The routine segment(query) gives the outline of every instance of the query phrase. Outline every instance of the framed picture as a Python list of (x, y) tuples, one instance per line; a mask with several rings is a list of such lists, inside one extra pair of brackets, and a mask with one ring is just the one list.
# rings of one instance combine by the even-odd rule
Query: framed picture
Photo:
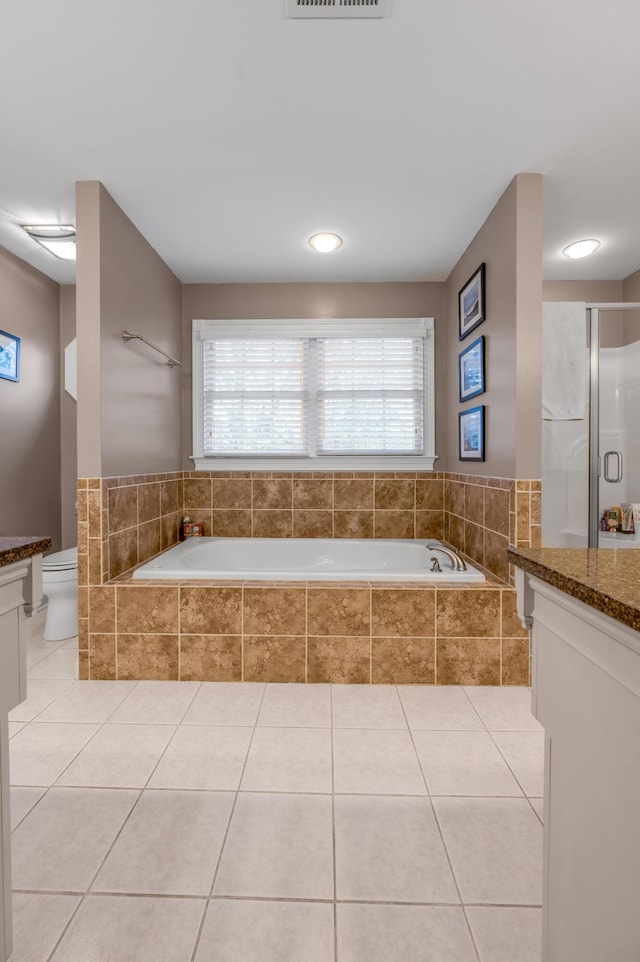
[(19, 381), (20, 343), (20, 338), (0, 330), (0, 378), (3, 378), (14, 381)]
[(459, 292), (459, 340), (464, 339), (474, 328), (485, 320), (485, 263), (482, 263)]
[(459, 413), (459, 460), (485, 461), (484, 429), (485, 425), (485, 406), (481, 405)]
[(459, 363), (459, 400), (463, 402), (485, 392), (485, 365), (484, 336), (480, 336), (458, 355)]

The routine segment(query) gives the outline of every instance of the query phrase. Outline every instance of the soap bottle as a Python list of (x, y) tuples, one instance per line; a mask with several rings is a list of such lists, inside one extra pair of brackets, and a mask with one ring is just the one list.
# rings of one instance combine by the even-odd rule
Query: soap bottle
[(191, 524), (189, 516), (184, 516), (181, 524), (179, 530), (179, 540), (184, 541), (191, 536)]

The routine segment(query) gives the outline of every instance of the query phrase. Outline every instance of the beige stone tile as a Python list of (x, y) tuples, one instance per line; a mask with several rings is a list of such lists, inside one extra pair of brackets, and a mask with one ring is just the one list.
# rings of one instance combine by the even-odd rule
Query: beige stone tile
[(161, 552), (161, 523), (159, 519), (153, 521), (143, 524), (138, 527), (138, 563), (141, 564)]
[(182, 633), (193, 635), (240, 635), (242, 631), (242, 589), (238, 587), (217, 587), (181, 586), (180, 591), (180, 629)]
[(500, 638), (444, 638), (438, 637), (436, 644), (436, 681), (438, 685), (500, 685)]
[(212, 482), (208, 479), (188, 479), (184, 481), (184, 507), (185, 511), (192, 511), (195, 509), (201, 509), (210, 510), (212, 505)]
[(414, 731), (414, 742), (431, 795), (482, 796), (503, 796), (522, 797), (522, 792), (489, 734), (478, 731)]
[(531, 693), (528, 689), (520, 687), (503, 687), (499, 688), (491, 687), (472, 687), (464, 690), (489, 731), (542, 731), (541, 726), (533, 716), (531, 712)]
[(179, 526), (181, 518), (180, 513), (174, 513), (161, 518), (161, 546), (162, 550), (172, 546), (178, 542), (178, 536)]
[(510, 505), (509, 492), (498, 488), (487, 488), (485, 491), (485, 512), (484, 519), (485, 527), (492, 531), (507, 537), (509, 536), (509, 517)]
[(461, 551), (465, 551), (464, 542), (465, 534), (464, 519), (453, 514), (447, 514), (445, 521), (445, 530), (446, 540), (452, 545)]
[(544, 732), (493, 732), (492, 738), (521, 785), (524, 792), (528, 797), (542, 797), (544, 790)]
[(484, 537), (484, 566), (486, 567), (504, 581), (508, 581), (508, 560), (507, 555), (508, 539), (485, 528)]
[(523, 626), (517, 613), (516, 602), (516, 591), (513, 589), (504, 589), (501, 594), (502, 616), (502, 633), (503, 637), (516, 638), (524, 638), (528, 639), (529, 633)]
[(243, 677), (246, 682), (295, 682), (300, 683), (305, 681), (305, 658), (306, 644), (304, 636), (298, 637), (293, 636), (289, 637), (245, 635), (243, 642)]
[(126, 487), (111, 488), (108, 493), (109, 529), (109, 533), (112, 534), (123, 529), (135, 526), (138, 522), (137, 491), (137, 486), (128, 486)]
[(333, 725), (334, 729), (361, 729), (406, 730), (407, 724), (396, 687), (384, 685), (354, 684), (349, 686), (337, 685), (332, 686), (332, 703)]
[(180, 789), (198, 791), (237, 791), (253, 733), (250, 727), (183, 725), (177, 731), (150, 779), (149, 788), (168, 789)]
[(31, 722), (10, 741), (11, 783), (17, 786), (51, 786), (75, 757), (86, 745), (98, 730), (98, 726), (94, 724)]
[(101, 537), (102, 517), (102, 496), (100, 490), (92, 490), (88, 492), (88, 515), (87, 517), (89, 529), (89, 537)]
[(518, 685), (528, 686), (531, 682), (530, 671), (530, 665), (529, 642), (528, 638), (502, 638), (502, 669), (501, 684), (509, 686)]
[(117, 607), (118, 631), (128, 633), (169, 633), (178, 631), (178, 588), (163, 586), (154, 587), (126, 585), (117, 587)]
[(411, 510), (375, 510), (374, 515), (374, 538), (391, 539), (404, 538), (411, 539), (415, 537), (415, 512)]
[(480, 958), (492, 962), (513, 962), (514, 946), (517, 946), (518, 962), (540, 962), (542, 955), (542, 911), (538, 908), (521, 907), (517, 908), (508, 907), (470, 906), (466, 910), (473, 935), (480, 952)]
[(109, 539), (110, 578), (114, 578), (137, 565), (138, 561), (138, 551), (137, 528), (133, 528), (111, 535)]
[(305, 635), (305, 588), (259, 588), (251, 587), (244, 589), (244, 633), (251, 635)]
[(294, 509), (316, 510), (333, 508), (333, 480), (293, 479), (293, 505)]
[(461, 687), (453, 686), (438, 686), (416, 687), (402, 687), (398, 689), (410, 726), (414, 730), (444, 731), (451, 730), (467, 731), (484, 730), (483, 724)]
[(448, 510), (453, 514), (464, 519), (465, 505), (465, 484), (453, 481), (449, 481), (449, 499)]
[(445, 516), (443, 511), (433, 510), (435, 511), (417, 511), (415, 517), (415, 537), (418, 539), (425, 539), (441, 541), (445, 538)]
[[(94, 585), (98, 585), (102, 584), (102, 541), (98, 539), (90, 539), (89, 543), (88, 568), (89, 584)], [(135, 538), (135, 529), (132, 530)]]
[(215, 683), (203, 682), (182, 723), (184, 725), (227, 726), (255, 726), (265, 689), (264, 684), (230, 683), (219, 682)]
[(372, 510), (374, 505), (374, 480), (365, 479), (345, 479), (336, 476), (334, 483), (334, 509), (339, 510)]
[(137, 680), (141, 679), (154, 680), (179, 680), (178, 634), (125, 634), (119, 633), (117, 637), (117, 667), (119, 679)]
[(88, 592), (89, 606), (90, 632), (115, 633), (115, 588), (107, 586), (90, 587)]
[(374, 685), (379, 684), (433, 684), (435, 677), (435, 639), (431, 637), (373, 637), (372, 642), (372, 681)]
[(326, 635), (342, 636), (347, 635), (370, 636), (370, 593), (369, 589), (317, 588), (310, 586), (307, 593), (307, 608), (308, 634), (313, 636)]
[(112, 633), (97, 633), (91, 632), (89, 636), (89, 673), (92, 680), (113, 680), (117, 677), (116, 654), (116, 635)]
[(163, 481), (160, 485), (160, 509), (163, 516), (181, 511), (182, 507), (182, 499), (181, 495), (182, 487), (182, 482), (176, 481)]
[(80, 901), (78, 896), (57, 894), (14, 893), (13, 898), (13, 935), (14, 951), (11, 957), (12, 962), (37, 962), (48, 959)]
[(435, 590), (423, 589), (412, 590), (408, 589), (379, 589), (373, 588), (371, 594), (372, 613), (371, 632), (373, 637), (422, 637), (435, 635)]
[(291, 479), (272, 478), (263, 480), (253, 480), (253, 500), (252, 505), (254, 510), (259, 509), (292, 509), (293, 504), (292, 497), (292, 483)]
[(465, 512), (464, 516), (466, 520), (480, 526), (484, 526), (484, 494), (486, 487), (474, 484), (467, 484), (465, 487)]
[(77, 519), (79, 523), (86, 522), (88, 521), (88, 492), (85, 490), (79, 490), (77, 493)]
[(212, 508), (217, 509), (241, 509), (250, 510), (252, 506), (252, 480), (236, 478), (228, 479), (212, 478)]
[(214, 537), (251, 537), (252, 533), (252, 514), (251, 510), (214, 510), (212, 513), (212, 531)]
[(416, 509), (430, 511), (444, 511), (444, 481), (427, 479), (429, 480), (418, 479), (416, 482)]
[(292, 526), (292, 510), (253, 510), (253, 537), (264, 538), (291, 538), (293, 533)]
[(456, 589), (446, 590), (438, 590), (436, 594), (438, 637), (500, 637), (500, 606), (501, 602), (499, 590), (487, 590), (470, 589), (462, 593)]
[(309, 636), (307, 640), (307, 681), (311, 683), (368, 683), (370, 679), (370, 641), (368, 637), (319, 637)]
[(233, 681), (239, 682), (242, 678), (242, 635), (232, 635), (182, 634), (180, 638), (180, 680), (208, 681), (212, 682)]
[(374, 506), (376, 511), (381, 509), (398, 510), (408, 510), (413, 511), (415, 507), (415, 482), (402, 480), (380, 480), (376, 477), (374, 491)]
[(160, 518), (160, 483), (146, 483), (138, 486), (138, 524), (140, 524)]
[(78, 618), (88, 618), (89, 594), (89, 590), (87, 586), (80, 586), (78, 589)]
[(175, 731), (175, 726), (134, 724), (104, 725), (66, 769), (57, 782), (57, 786), (80, 786), (86, 788), (143, 788), (151, 775)]
[(258, 721), (258, 726), (277, 727), (331, 727), (331, 690), (328, 684), (273, 684), (266, 687)]
[(327, 729), (299, 728), (274, 728), (262, 727), (256, 729), (247, 760), (240, 791), (332, 793), (331, 731)]
[(306, 510), (302, 509), (293, 511), (293, 537), (298, 538), (332, 538), (333, 534), (333, 512), (320, 510)]
[(470, 522), (465, 522), (464, 527), (464, 552), (475, 561), (482, 565), (484, 557), (484, 528)]
[[(476, 962), (476, 955), (461, 908), (446, 906), (435, 906), (340, 904), (337, 908), (338, 955), (341, 960), (366, 960), (370, 962), (388, 962), (399, 959), (405, 962)], [(397, 954), (401, 945), (401, 955)]]
[(373, 511), (361, 510), (336, 510), (334, 513), (334, 538), (353, 538), (360, 539), (373, 537), (374, 521), (374, 515)]
[(426, 795), (426, 788), (409, 733), (405, 731), (359, 730), (339, 730), (334, 730), (334, 791), (339, 794)]

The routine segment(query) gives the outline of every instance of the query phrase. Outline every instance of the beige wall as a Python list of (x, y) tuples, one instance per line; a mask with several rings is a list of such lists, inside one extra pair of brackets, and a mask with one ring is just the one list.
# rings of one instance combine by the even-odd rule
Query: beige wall
[(0, 247), (0, 329), (21, 338), (20, 382), (0, 380), (0, 534), (5, 535), (40, 535), (52, 537), (54, 551), (60, 547), (60, 415), (59, 392), (59, 285), (4, 249)]
[[(446, 284), (446, 424), (446, 470), (478, 475), (508, 478), (537, 478), (540, 474), (540, 353), (542, 301), (542, 176), (537, 174), (520, 174), (512, 181), (451, 273)], [(486, 392), (464, 404), (459, 403), (458, 356), (461, 350), (480, 335), (486, 336)], [(459, 341), (458, 292), (483, 261), (486, 265), (486, 320), (463, 340)], [(486, 459), (484, 463), (458, 460), (458, 411), (478, 405), (486, 405)]]
[(183, 407), (183, 468), (189, 471), (193, 466), (189, 458), (192, 453), (191, 390), (191, 320), (198, 319), (378, 317), (435, 317), (436, 341), (436, 452), (440, 457), (435, 468), (442, 470), (444, 439), (444, 384), (442, 376), (446, 355), (446, 341), (444, 329), (444, 283), (304, 283), (300, 284), (256, 284), (184, 285), (183, 290), (183, 356), (185, 369)]
[(76, 491), (77, 485), (77, 402), (65, 391), (65, 363), (64, 350), (76, 335), (76, 307), (75, 300), (76, 290), (74, 285), (61, 285), (60, 290), (60, 421), (61, 475), (61, 522), (62, 548), (68, 548), (77, 545)]
[[(626, 345), (634, 342), (640, 340), (640, 311), (629, 311), (624, 313), (623, 324), (622, 343)], [(623, 300), (627, 302), (635, 302), (640, 303), (640, 269), (623, 280), (622, 284), (623, 292)]]
[(123, 342), (121, 335), (123, 330), (142, 335), (165, 352), (180, 359), (181, 347), (182, 285), (100, 183), (86, 182), (77, 185), (78, 252), (77, 283), (79, 354), (83, 367), (83, 378), (78, 390), (82, 413), (78, 423), (79, 471), (82, 477), (168, 472), (181, 468), (181, 369), (170, 369), (161, 356), (139, 341)]

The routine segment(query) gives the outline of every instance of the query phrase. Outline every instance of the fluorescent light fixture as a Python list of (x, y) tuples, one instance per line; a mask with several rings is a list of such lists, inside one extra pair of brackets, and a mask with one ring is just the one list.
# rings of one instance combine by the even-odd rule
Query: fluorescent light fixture
[(67, 260), (76, 260), (76, 231), (74, 225), (22, 225), (27, 234), (35, 240), (56, 257)]
[(342, 246), (342, 239), (338, 234), (326, 232), (322, 232), (313, 235), (309, 239), (309, 245), (315, 250), (322, 253), (330, 253)]
[(585, 239), (573, 243), (564, 248), (562, 252), (564, 255), (572, 259), (577, 259), (589, 256), (595, 252), (601, 245), (597, 239)]

